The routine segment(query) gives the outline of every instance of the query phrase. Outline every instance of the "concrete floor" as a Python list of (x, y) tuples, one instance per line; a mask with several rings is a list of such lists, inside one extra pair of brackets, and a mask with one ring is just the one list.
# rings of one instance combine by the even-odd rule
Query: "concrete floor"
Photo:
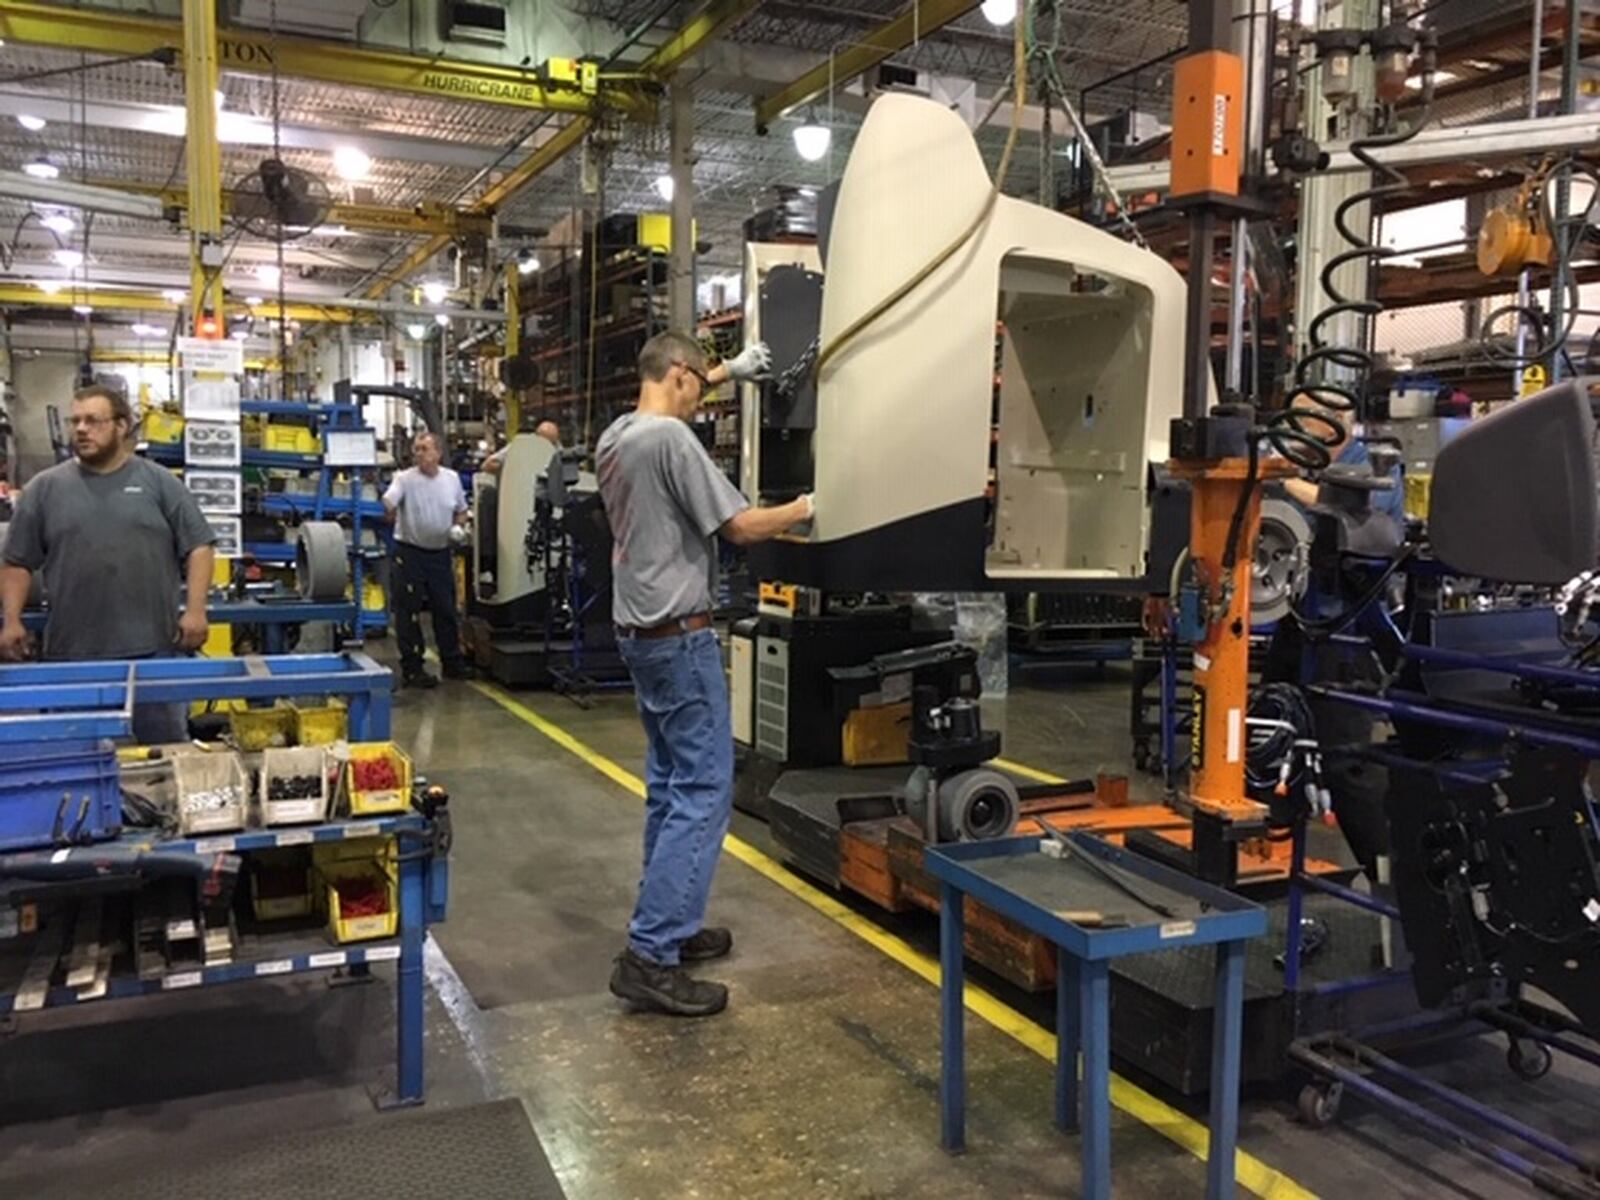
[[(629, 792), (468, 684), (448, 684), (432, 694), (401, 693), (394, 728), (426, 773), (451, 787), (456, 825), (451, 916), (429, 953), (428, 1057), (430, 1106), (456, 1105), (504, 1095), (521, 1096), (572, 1200), (672, 1197), (1076, 1196), (1076, 1142), (1052, 1132), (1050, 1064), (994, 1027), (969, 1019), (969, 1153), (950, 1159), (937, 1148), (938, 1035), (935, 990), (837, 922), (744, 864), (724, 859), (711, 915), (736, 929), (736, 953), (714, 973), (732, 986), (731, 1010), (708, 1022), (678, 1022), (623, 1012), (604, 989), (636, 887), (641, 806)], [(128, 1163), (275, 1130), (375, 1119), (364, 1089), (385, 1077), (392, 1034), (392, 991), (382, 986), (330, 989), (323, 981), (303, 980), (159, 997), (31, 1018), (0, 1046), (0, 1184), (88, 1160)], [(1494, 1198), (1525, 1192), (1350, 1103), (1340, 1125), (1318, 1134), (1295, 1124), (1282, 1095), (1247, 1099), (1240, 1147), (1305, 1188), (1277, 1195)], [(1127, 767), (1127, 675), (1117, 669), (1022, 687), (990, 716), (1005, 729), (1007, 757), (1067, 776)], [(1564, 1072), (1532, 1087), (1509, 1080), (1499, 1046), (1484, 1040), (1437, 1054), (1437, 1070), (1600, 1152), (1592, 1120), (1595, 1072)], [(1158, 1132), (1119, 1110), (1112, 1149), (1118, 1197), (1202, 1195), (1202, 1164)], [(531, 692), (517, 699), (630, 772), (642, 771), (642, 741), (628, 695), (607, 695), (586, 711), (559, 698)], [(891, 924), (914, 943), (931, 947), (932, 920), (911, 916)], [(755, 846), (771, 848), (762, 826), (739, 817), (735, 832)]]

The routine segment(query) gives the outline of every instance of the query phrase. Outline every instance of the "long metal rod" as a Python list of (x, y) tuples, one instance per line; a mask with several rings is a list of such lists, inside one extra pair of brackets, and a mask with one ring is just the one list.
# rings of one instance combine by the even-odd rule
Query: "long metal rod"
[[(1542, 34), (1544, 15), (1543, 0), (1533, 0), (1528, 91), (1528, 118), (1534, 121), (1538, 116), (1542, 59)], [(1531, 272), (1525, 266), (1518, 276), (1518, 304), (1525, 313), (1529, 305)], [(1519, 319), (1515, 337), (1515, 356), (1519, 364), (1524, 361), (1527, 336), (1527, 322)], [(1521, 366), (1512, 368), (1511, 392), (1513, 396), (1519, 394), (1521, 383)]]

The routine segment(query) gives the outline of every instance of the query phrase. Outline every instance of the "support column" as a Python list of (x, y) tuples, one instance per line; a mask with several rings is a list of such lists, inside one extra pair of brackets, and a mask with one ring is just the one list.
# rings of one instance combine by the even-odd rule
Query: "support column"
[(673, 194), (671, 205), (671, 247), (669, 263), (669, 321), (672, 329), (692, 334), (695, 325), (694, 224), (693, 140), (694, 136), (694, 108), (693, 93), (685, 82), (676, 82), (671, 86), (670, 105), (670, 151)]
[(192, 281), (192, 329), (199, 334), (202, 315), (209, 308), (217, 318), (216, 336), (225, 335), (220, 268), (206, 268), (203, 259), (204, 247), (213, 246), (220, 252), (222, 233), (221, 157), (217, 138), (216, 97), (218, 86), (216, 0), (183, 0), (184, 52), (187, 121), (186, 132), (186, 157)]

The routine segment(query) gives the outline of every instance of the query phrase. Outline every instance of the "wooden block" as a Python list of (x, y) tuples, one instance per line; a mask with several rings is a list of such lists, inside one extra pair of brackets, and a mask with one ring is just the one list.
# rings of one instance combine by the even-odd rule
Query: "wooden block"
[(911, 703), (906, 702), (854, 709), (846, 716), (841, 733), (841, 749), (843, 762), (849, 766), (888, 765), (902, 764), (908, 762), (908, 742), (911, 719)]
[(844, 886), (871, 900), (890, 912), (904, 912), (908, 905), (902, 894), (901, 883), (890, 870), (887, 841), (888, 819), (854, 823), (846, 826), (840, 832), (840, 880)]
[(1129, 789), (1129, 781), (1127, 775), (1100, 773), (1096, 779), (1096, 797), (1102, 805), (1113, 808), (1124, 808), (1130, 804)]

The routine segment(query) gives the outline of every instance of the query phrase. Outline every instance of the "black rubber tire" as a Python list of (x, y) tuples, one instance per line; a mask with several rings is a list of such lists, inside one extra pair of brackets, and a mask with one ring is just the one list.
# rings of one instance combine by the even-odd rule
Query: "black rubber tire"
[(1552, 1069), (1553, 1057), (1549, 1048), (1538, 1042), (1527, 1043), (1513, 1039), (1508, 1048), (1506, 1058), (1509, 1069), (1519, 1078), (1528, 1082), (1534, 1082), (1544, 1077)]
[(1297, 1111), (1300, 1121), (1312, 1129), (1322, 1129), (1332, 1125), (1337, 1118), (1343, 1089), (1338, 1084), (1308, 1083), (1301, 1089), (1297, 1101)]

